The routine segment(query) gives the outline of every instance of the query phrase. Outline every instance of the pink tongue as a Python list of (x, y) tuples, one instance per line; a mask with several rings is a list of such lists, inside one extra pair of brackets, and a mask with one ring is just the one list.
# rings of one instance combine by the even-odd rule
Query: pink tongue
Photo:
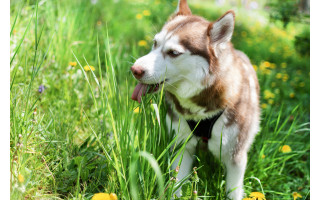
[(140, 104), (141, 100), (141, 97), (145, 95), (147, 90), (148, 85), (142, 83), (138, 83), (134, 90), (134, 91), (131, 98), (132, 99), (139, 102)]

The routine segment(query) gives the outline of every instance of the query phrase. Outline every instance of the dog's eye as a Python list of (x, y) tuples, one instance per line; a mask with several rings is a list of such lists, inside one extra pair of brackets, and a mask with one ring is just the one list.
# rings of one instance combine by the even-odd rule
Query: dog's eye
[(182, 53), (175, 50), (170, 50), (166, 53), (171, 57), (176, 57), (182, 54)]

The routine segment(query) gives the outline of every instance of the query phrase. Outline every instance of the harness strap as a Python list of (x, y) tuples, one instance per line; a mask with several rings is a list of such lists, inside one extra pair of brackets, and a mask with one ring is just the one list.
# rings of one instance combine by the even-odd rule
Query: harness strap
[[(187, 122), (192, 132), (193, 129), (193, 134), (199, 137), (201, 137), (204, 143), (208, 143), (208, 141), (211, 137), (212, 129), (214, 125), (224, 111), (224, 109), (217, 114), (210, 118), (202, 120), (200, 120), (199, 125), (198, 122), (198, 121), (191, 120), (187, 120)], [(196, 125), (198, 124), (198, 126)]]

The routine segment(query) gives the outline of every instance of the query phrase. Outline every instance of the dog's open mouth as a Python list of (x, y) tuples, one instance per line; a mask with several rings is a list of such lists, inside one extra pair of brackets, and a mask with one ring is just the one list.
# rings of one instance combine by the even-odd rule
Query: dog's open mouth
[(140, 104), (141, 100), (141, 97), (148, 93), (150, 93), (157, 92), (162, 84), (165, 82), (163, 80), (162, 82), (154, 84), (150, 84), (138, 83), (134, 90), (134, 92), (132, 94), (131, 99), (139, 102)]

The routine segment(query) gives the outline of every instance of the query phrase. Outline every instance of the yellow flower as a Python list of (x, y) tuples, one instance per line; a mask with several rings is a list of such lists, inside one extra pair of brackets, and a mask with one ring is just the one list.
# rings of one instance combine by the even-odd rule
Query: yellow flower
[(252, 200), (252, 198), (244, 198), (241, 200)]
[(288, 67), (287, 66), (287, 63), (281, 63), (281, 67), (284, 68)]
[(247, 32), (243, 31), (242, 30), (241, 35), (242, 37), (246, 37), (247, 36)]
[(147, 46), (147, 42), (145, 40), (141, 40), (138, 42), (138, 46), (142, 46), (146, 47)]
[(144, 10), (143, 13), (144, 16), (150, 16), (151, 14), (152, 13), (148, 10)]
[(270, 99), (268, 100), (268, 104), (272, 105), (274, 102), (274, 100)]
[(73, 61), (69, 62), (69, 65), (72, 66), (76, 66), (78, 64), (75, 62), (71, 62)]
[(250, 197), (254, 200), (266, 200), (265, 197), (265, 195), (259, 192), (253, 192), (248, 196)]
[(95, 71), (95, 68), (92, 66), (88, 66), (87, 64), (84, 68), (85, 71), (90, 71), (90, 69), (93, 71)]
[(118, 198), (116, 194), (114, 193), (110, 193), (110, 196), (111, 200), (118, 200)]
[(136, 19), (140, 20), (140, 18), (141, 20), (143, 16), (142, 15), (142, 14), (137, 14), (136, 17)]
[(134, 113), (139, 113), (140, 112), (140, 108), (138, 107), (134, 109)]
[(264, 93), (264, 98), (266, 99), (270, 99), (275, 97), (275, 94), (273, 93), (269, 90), (265, 90)]
[(300, 82), (299, 85), (300, 87), (304, 87), (305, 85), (305, 83), (304, 82)]
[(280, 148), (282, 149), (280, 149), (282, 153), (288, 153), (292, 151), (290, 146), (289, 145), (285, 145)]
[(98, 193), (94, 194), (91, 200), (111, 200), (110, 195), (106, 193)]
[(20, 175), (19, 173), (18, 178), (19, 183), (23, 183), (24, 181), (25, 180), (23, 175), (21, 173)]
[(276, 68), (276, 64), (272, 63), (271, 63), (270, 67), (271, 69), (275, 69)]
[(263, 160), (265, 157), (264, 153), (261, 157)]
[(267, 68), (271, 66), (271, 63), (267, 61), (266, 61), (263, 63), (266, 68), (267, 66)]
[(100, 26), (101, 26), (102, 22), (99, 20), (98, 22), (97, 20), (97, 25)]
[(264, 104), (261, 104), (261, 108), (266, 109), (268, 105), (266, 103), (262, 103)]
[(301, 194), (297, 193), (298, 192), (294, 192), (292, 193), (294, 200), (296, 200), (298, 198), (302, 198)]
[(257, 65), (253, 65), (254, 70), (257, 71), (258, 68)]
[(286, 82), (288, 80), (289, 76), (288, 74), (284, 74), (282, 78), (283, 81)]
[(295, 96), (295, 92), (294, 94), (293, 92), (289, 94), (290, 98), (294, 98)]
[(277, 73), (276, 76), (277, 79), (281, 79), (282, 78), (282, 74), (281, 73)]

